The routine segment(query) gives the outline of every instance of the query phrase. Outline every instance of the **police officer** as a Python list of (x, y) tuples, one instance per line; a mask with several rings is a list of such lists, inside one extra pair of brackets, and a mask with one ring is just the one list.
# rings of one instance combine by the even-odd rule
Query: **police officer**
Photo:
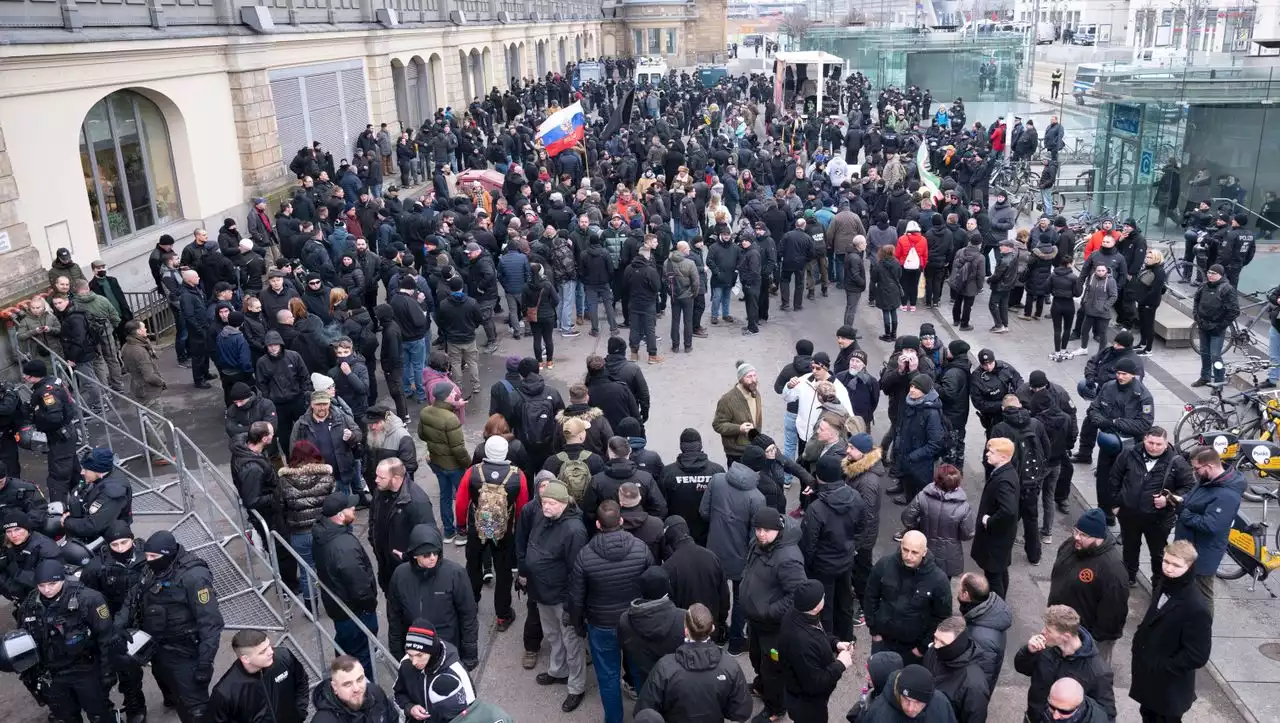
[(43, 530), (48, 516), (47, 501), (43, 492), (34, 484), (12, 475), (6, 476), (0, 470), (0, 515), (5, 515), (11, 511), (21, 512), (28, 517), (30, 525), (27, 529)]
[[(113, 617), (117, 636), (123, 641), (129, 633), (127, 615), (130, 596), (139, 593), (139, 583), (147, 567), (141, 540), (135, 539), (128, 523), (123, 520), (116, 520), (108, 528), (104, 536), (104, 544), (97, 548), (91, 561), (81, 571), (80, 579), (83, 584), (102, 594)], [(143, 674), (141, 666), (119, 656), (112, 661), (118, 677), (128, 723), (146, 723), (146, 703), (142, 688)], [(159, 683), (158, 669), (152, 670)]]
[(33, 427), (48, 436), (47, 485), (48, 497), (51, 501), (64, 502), (78, 477), (77, 456), (77, 445), (71, 425), (73, 418), (73, 402), (65, 384), (60, 378), (49, 376), (44, 360), (35, 359), (22, 363), (23, 380), (33, 386), (27, 413)]
[(970, 390), (971, 400), (983, 427), (989, 438), (994, 425), (1002, 421), (1003, 399), (1005, 395), (1015, 393), (1023, 381), (1019, 372), (1007, 362), (997, 359), (993, 350), (984, 348), (978, 354), (979, 365), (970, 372)]
[[(1105, 512), (1108, 527), (1117, 523), (1113, 509), (1117, 506), (1112, 498), (1111, 469), (1124, 444), (1141, 444), (1143, 437), (1153, 424), (1154, 401), (1151, 394), (1137, 377), (1137, 366), (1134, 360), (1126, 358), (1118, 361), (1115, 366), (1115, 379), (1102, 385), (1095, 400), (1090, 405), (1086, 414), (1087, 418), (1099, 431), (1099, 451), (1095, 482), (1098, 504)], [(1118, 438), (1104, 440), (1104, 433)]]
[(21, 473), (18, 446), (14, 435), (26, 419), (26, 408), (17, 391), (9, 382), (4, 381), (0, 383), (0, 475), (17, 477)]
[(151, 665), (163, 687), (169, 689), (176, 699), (179, 717), (182, 723), (202, 723), (208, 719), (209, 685), (223, 624), (214, 590), (213, 576), (204, 560), (179, 546), (171, 532), (162, 530), (152, 534), (143, 547), (149, 570), (143, 575), (136, 609), (130, 611), (130, 619), (140, 621), (141, 629), (153, 638), (155, 650)]
[(67, 510), (63, 515), (63, 529), (73, 538), (88, 543), (104, 535), (111, 524), (119, 519), (132, 523), (132, 505), (131, 488), (128, 481), (110, 475), (114, 467), (114, 455), (111, 449), (100, 447), (91, 450), (80, 459), (82, 480), (69, 497)]
[(4, 512), (3, 521), (4, 536), (7, 543), (4, 547), (3, 556), (0, 560), (0, 591), (6, 597), (16, 602), (22, 601), (36, 588), (35, 575), (39, 564), (46, 559), (61, 560), (61, 550), (54, 541), (39, 532), (33, 532), (33, 526), (27, 514), (17, 509), (10, 509)]
[(1238, 288), (1240, 274), (1244, 266), (1251, 262), (1256, 251), (1255, 233), (1247, 227), (1249, 215), (1241, 213), (1233, 216), (1230, 220), (1230, 226), (1223, 239), (1216, 261), (1223, 265), (1228, 282), (1234, 288)]
[(108, 606), (102, 595), (74, 579), (66, 579), (63, 564), (57, 560), (45, 560), (37, 568), (35, 578), (37, 590), (31, 592), (18, 608), (17, 617), (20, 626), (33, 636), (38, 646), (40, 666), (34, 669), (37, 679), (25, 678), (25, 682), (37, 698), (48, 706), (53, 717), (63, 722), (79, 722), (83, 711), (90, 722), (110, 720), (111, 706), (107, 693), (115, 681), (115, 675), (106, 663), (118, 643)]

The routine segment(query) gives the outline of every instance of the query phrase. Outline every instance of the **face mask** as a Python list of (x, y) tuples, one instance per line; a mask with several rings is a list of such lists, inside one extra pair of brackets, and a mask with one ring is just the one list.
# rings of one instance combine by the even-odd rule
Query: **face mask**
[(166, 555), (147, 561), (148, 568), (157, 573), (162, 572), (168, 568), (172, 560), (172, 556)]

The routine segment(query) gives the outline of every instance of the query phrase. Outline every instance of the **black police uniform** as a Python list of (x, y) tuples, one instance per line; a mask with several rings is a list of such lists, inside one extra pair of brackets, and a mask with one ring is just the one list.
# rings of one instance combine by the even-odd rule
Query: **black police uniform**
[[(125, 617), (128, 613), (130, 596), (140, 593), (139, 584), (147, 568), (142, 539), (135, 539), (133, 547), (123, 555), (117, 555), (105, 542), (96, 549), (90, 562), (81, 570), (80, 579), (83, 584), (103, 595), (112, 614), (117, 636), (124, 640), (129, 631), (129, 620)], [(129, 721), (137, 720), (137, 716), (146, 717), (146, 703), (143, 691), (143, 669), (136, 662), (117, 659), (113, 666), (117, 673), (120, 690), (124, 699), (124, 709)], [(160, 681), (159, 673), (153, 669), (153, 675)], [(162, 692), (166, 688), (160, 684)]]
[(48, 436), (48, 473), (47, 482), (48, 498), (52, 501), (65, 501), (79, 474), (76, 440), (71, 425), (73, 418), (73, 402), (64, 382), (57, 377), (47, 376), (33, 384), (28, 413), (34, 427)]
[(82, 480), (68, 498), (69, 515), (62, 524), (67, 534), (83, 542), (90, 542), (104, 535), (110, 525), (118, 520), (132, 523), (132, 497), (130, 484), (109, 474), (92, 483)]
[(16, 546), (6, 542), (0, 562), (0, 591), (7, 598), (16, 602), (24, 600), (35, 588), (35, 571), (41, 561), (48, 559), (61, 561), (61, 549), (53, 540), (38, 532), (30, 531), (28, 539), (21, 545)]
[(21, 473), (18, 445), (14, 435), (26, 419), (26, 408), (16, 389), (7, 382), (0, 382), (0, 471), (7, 476), (18, 477)]
[[(1106, 382), (1100, 389), (1097, 397), (1089, 406), (1086, 417), (1099, 431), (1115, 433), (1127, 445), (1141, 445), (1143, 436), (1151, 428), (1154, 418), (1154, 399), (1140, 380), (1135, 377), (1127, 384), (1122, 385), (1116, 380)], [(1108, 525), (1116, 523), (1112, 509), (1117, 506), (1112, 497), (1111, 470), (1118, 454), (1100, 450), (1096, 467), (1095, 487), (1099, 506), (1105, 511)]]
[(39, 648), (40, 666), (33, 669), (40, 681), (37, 699), (45, 703), (54, 717), (61, 721), (80, 721), (83, 712), (91, 722), (108, 720), (112, 709), (108, 696), (109, 687), (114, 683), (114, 675), (107, 663), (117, 643), (109, 609), (102, 595), (74, 580), (66, 580), (59, 595), (49, 600), (37, 590), (30, 593), (17, 611), (18, 624), (34, 637)]
[(29, 530), (41, 530), (45, 528), (48, 511), (47, 501), (43, 492), (34, 484), (25, 480), (12, 476), (5, 480), (0, 482), (0, 520), (10, 511), (15, 510), (26, 513), (30, 521)]
[(141, 629), (153, 637), (155, 651), (151, 663), (154, 672), (174, 696), (181, 723), (201, 723), (207, 719), (209, 687), (223, 623), (214, 589), (213, 575), (204, 561), (192, 553), (178, 547), (169, 566), (158, 573), (148, 568), (141, 581), (143, 588), (133, 615), (141, 624)]

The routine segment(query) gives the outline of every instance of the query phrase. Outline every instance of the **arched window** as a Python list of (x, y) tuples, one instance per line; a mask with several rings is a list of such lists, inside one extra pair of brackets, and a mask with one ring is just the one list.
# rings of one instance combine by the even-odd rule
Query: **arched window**
[(154, 102), (135, 92), (123, 90), (108, 95), (90, 109), (82, 125), (80, 143), (82, 166), (98, 243), (102, 246), (110, 245), (147, 228), (170, 222), (181, 217), (170, 143), (163, 115)]

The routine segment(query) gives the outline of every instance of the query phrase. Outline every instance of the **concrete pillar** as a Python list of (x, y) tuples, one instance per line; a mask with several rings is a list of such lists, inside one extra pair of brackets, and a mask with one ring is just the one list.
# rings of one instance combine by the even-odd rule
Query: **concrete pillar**
[(396, 107), (394, 80), (389, 56), (379, 54), (367, 56), (365, 60), (366, 68), (367, 90), (370, 107), (370, 122), (377, 128), (385, 121), (393, 135), (398, 135), (401, 130)]
[(6, 304), (47, 287), (47, 278), (37, 249), (32, 246), (30, 234), (26, 224), (20, 220), (18, 210), (19, 191), (7, 151), (2, 129), (0, 129), (0, 240), (7, 238), (7, 249), (0, 252), (0, 302)]
[(287, 179), (280, 145), (274, 105), (267, 69), (228, 73), (234, 118), (240, 151), (243, 182), (248, 195), (264, 194)]

